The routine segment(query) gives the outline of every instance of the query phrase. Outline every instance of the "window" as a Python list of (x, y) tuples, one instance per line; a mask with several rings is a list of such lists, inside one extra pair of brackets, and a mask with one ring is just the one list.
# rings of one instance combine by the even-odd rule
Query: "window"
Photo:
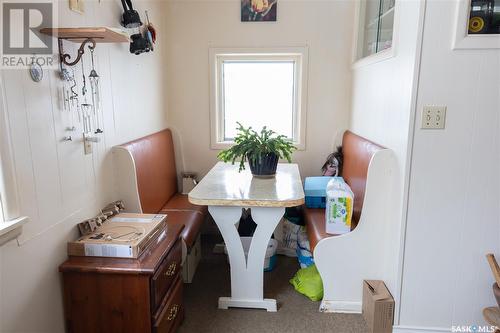
[(236, 134), (237, 121), (246, 127), (251, 126), (254, 130), (258, 131), (265, 126), (279, 134), (284, 135), (297, 145), (299, 149), (303, 149), (304, 145), (305, 123), (305, 67), (307, 56), (305, 48), (295, 48), (291, 50), (280, 50), (280, 52), (269, 50), (243, 50), (239, 52), (211, 49), (210, 56), (212, 71), (211, 95), (212, 101), (211, 110), (212, 148), (217, 149), (224, 148), (231, 144)]
[(392, 47), (395, 4), (395, 0), (362, 0), (359, 5), (359, 19), (357, 51), (357, 60), (377, 53)]
[(3, 203), (1, 193), (0, 194), (0, 223), (4, 222), (5, 220), (4, 214)]
[(16, 237), (20, 234), (22, 225), (27, 222), (28, 218), (20, 216), (19, 204), (18, 203), (16, 180), (14, 169), (12, 149), (9, 135), (6, 106), (3, 100), (3, 85), (2, 76), (0, 72), (0, 246), (6, 242)]

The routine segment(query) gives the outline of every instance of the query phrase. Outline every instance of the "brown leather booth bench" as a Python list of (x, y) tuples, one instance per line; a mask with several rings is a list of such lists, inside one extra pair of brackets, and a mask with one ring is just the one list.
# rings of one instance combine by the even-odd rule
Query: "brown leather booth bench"
[[(357, 226), (360, 218), (364, 199), (368, 169), (372, 156), (379, 150), (385, 148), (349, 131), (346, 131), (343, 136), (342, 144), (343, 150), (343, 165), (342, 176), (346, 182), (351, 188), (354, 194), (354, 201), (351, 231)], [(310, 244), (312, 254), (315, 247), (321, 239), (334, 236), (325, 232), (325, 209), (316, 209), (304, 208), (304, 215), (308, 237)]]
[[(199, 236), (202, 225), (208, 214), (207, 206), (199, 206), (189, 203), (187, 195), (178, 194), (177, 179), (177, 174), (171, 129), (166, 129), (161, 131), (115, 147), (125, 149), (131, 157), (130, 168), (134, 169), (131, 174), (135, 173), (137, 194), (140, 202), (140, 209), (142, 213), (158, 213), (167, 214), (167, 225), (184, 225), (181, 235), (185, 244), (188, 258), (194, 246), (196, 251), (201, 251), (200, 246), (195, 247), (196, 243), (199, 242)], [(193, 271), (189, 274), (190, 278), (184, 278), (190, 282), (201, 253), (196, 253)]]

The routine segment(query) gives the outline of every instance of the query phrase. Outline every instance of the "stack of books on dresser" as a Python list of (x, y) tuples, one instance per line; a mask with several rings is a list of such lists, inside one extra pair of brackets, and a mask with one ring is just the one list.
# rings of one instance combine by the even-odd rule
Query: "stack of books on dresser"
[(73, 256), (109, 257), (126, 258), (139, 258), (143, 252), (151, 246), (155, 246), (165, 238), (167, 230), (167, 215), (163, 214), (143, 214), (121, 213), (109, 219), (90, 234), (81, 237), (75, 241), (69, 242), (67, 247), (68, 255)]

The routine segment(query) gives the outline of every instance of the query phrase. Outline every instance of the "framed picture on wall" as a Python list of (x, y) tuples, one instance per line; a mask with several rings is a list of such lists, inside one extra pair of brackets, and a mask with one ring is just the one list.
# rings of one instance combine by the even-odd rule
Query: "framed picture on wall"
[(471, 0), (469, 12), (468, 33), (471, 34), (500, 34), (500, 0)]
[(241, 0), (241, 22), (277, 21), (277, 0)]
[(456, 23), (456, 28), (453, 43), (453, 49), (500, 49), (500, 0), (462, 0), (457, 2)]

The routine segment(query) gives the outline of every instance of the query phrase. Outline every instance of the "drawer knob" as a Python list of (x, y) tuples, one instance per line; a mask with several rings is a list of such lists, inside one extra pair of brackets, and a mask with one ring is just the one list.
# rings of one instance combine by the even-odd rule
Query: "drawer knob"
[(168, 321), (170, 321), (174, 320), (177, 314), (179, 309), (179, 305), (175, 304), (170, 310), (169, 314), (167, 318)]
[(174, 275), (176, 270), (176, 266), (177, 266), (175, 262), (174, 262), (170, 264), (166, 272), (165, 273), (166, 276), (170, 276), (169, 277)]

